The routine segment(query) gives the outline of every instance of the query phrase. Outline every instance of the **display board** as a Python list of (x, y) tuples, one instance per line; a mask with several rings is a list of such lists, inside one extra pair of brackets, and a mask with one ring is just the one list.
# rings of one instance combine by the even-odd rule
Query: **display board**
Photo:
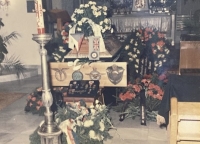
[(61, 63), (50, 63), (50, 72), (51, 82), (52, 86), (69, 86), (70, 81), (73, 80), (91, 80), (91, 81), (95, 80), (99, 80), (100, 84), (100, 87), (106, 87), (104, 86), (115, 87), (126, 87), (127, 85), (127, 63), (125, 62), (100, 62), (88, 63), (81, 65), (80, 69), (78, 70), (73, 66), (69, 66), (69, 63), (65, 62)]

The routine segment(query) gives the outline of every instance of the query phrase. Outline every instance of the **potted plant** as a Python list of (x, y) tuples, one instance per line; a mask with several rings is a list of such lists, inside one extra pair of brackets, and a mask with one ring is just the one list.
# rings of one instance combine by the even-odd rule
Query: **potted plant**
[[(2, 75), (4, 71), (5, 72), (9, 73), (13, 72), (16, 73), (17, 77), (20, 78), (21, 73), (24, 77), (24, 74), (25, 68), (21, 61), (20, 61), (18, 57), (14, 56), (9, 57), (11, 58), (6, 57), (6, 54), (8, 54), (7, 45), (11, 44), (11, 40), (16, 40), (20, 36), (19, 33), (15, 32), (14, 32), (10, 33), (10, 34), (6, 36), (1, 36), (0, 34), (0, 75)], [(4, 22), (3, 24), (1, 17), (0, 19), (0, 28), (4, 26)]]

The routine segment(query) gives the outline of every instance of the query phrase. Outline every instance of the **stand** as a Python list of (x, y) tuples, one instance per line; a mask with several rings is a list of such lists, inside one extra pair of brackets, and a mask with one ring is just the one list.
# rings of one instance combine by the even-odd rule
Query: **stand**
[(61, 140), (60, 137), (61, 131), (53, 120), (53, 114), (50, 109), (52, 104), (53, 104), (53, 98), (50, 90), (49, 81), (49, 76), (47, 64), (47, 52), (45, 48), (43, 47), (51, 40), (52, 36), (51, 34), (44, 33), (46, 34), (33, 34), (33, 38), (32, 39), (37, 42), (40, 46), (41, 50), (40, 48), (41, 61), (42, 71), (43, 82), (42, 80), (43, 85), (43, 89), (42, 98), (43, 104), (46, 108), (46, 112), (44, 113), (45, 117), (45, 121), (44, 122), (38, 131), (38, 133), (41, 137), (41, 144), (61, 144)]

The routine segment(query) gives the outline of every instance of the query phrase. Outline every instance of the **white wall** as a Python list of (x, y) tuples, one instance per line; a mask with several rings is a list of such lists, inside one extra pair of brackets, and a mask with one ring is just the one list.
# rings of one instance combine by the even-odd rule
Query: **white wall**
[[(8, 10), (4, 10), (0, 9), (0, 18), (2, 18), (5, 25), (5, 26), (0, 29), (0, 35), (6, 36), (7, 35), (14, 31), (18, 32), (21, 36), (18, 40), (14, 41), (13, 41), (12, 45), (8, 45), (7, 48), (9, 53), (8, 56), (13, 55), (19, 56), (20, 60), (26, 65), (40, 65), (41, 63), (39, 52), (39, 46), (36, 42), (32, 40), (32, 34), (33, 34), (37, 33), (36, 20), (36, 18), (35, 13), (27, 13), (26, 2), (26, 0), (12, 0), (14, 1), (10, 1), (10, 5), (8, 8)], [(8, 16), (6, 16), (6, 13), (8, 13)]]

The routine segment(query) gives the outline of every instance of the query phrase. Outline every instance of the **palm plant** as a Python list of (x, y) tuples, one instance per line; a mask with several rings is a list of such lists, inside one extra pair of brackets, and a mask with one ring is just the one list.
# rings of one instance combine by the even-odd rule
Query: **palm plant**
[[(4, 37), (0, 35), (0, 75), (1, 75), (3, 71), (11, 72), (15, 72), (18, 78), (20, 78), (21, 73), (24, 76), (25, 67), (24, 66), (21, 61), (20, 61), (18, 57), (12, 56), (10, 58), (6, 58), (6, 54), (8, 54), (7, 47), (7, 45), (12, 44), (12, 41), (10, 40), (14, 40), (18, 39), (19, 36), (20, 38), (20, 34), (14, 31), (15, 32), (10, 33), (9, 35), (5, 36)], [(1, 18), (0, 19), (0, 28), (4, 25)]]

